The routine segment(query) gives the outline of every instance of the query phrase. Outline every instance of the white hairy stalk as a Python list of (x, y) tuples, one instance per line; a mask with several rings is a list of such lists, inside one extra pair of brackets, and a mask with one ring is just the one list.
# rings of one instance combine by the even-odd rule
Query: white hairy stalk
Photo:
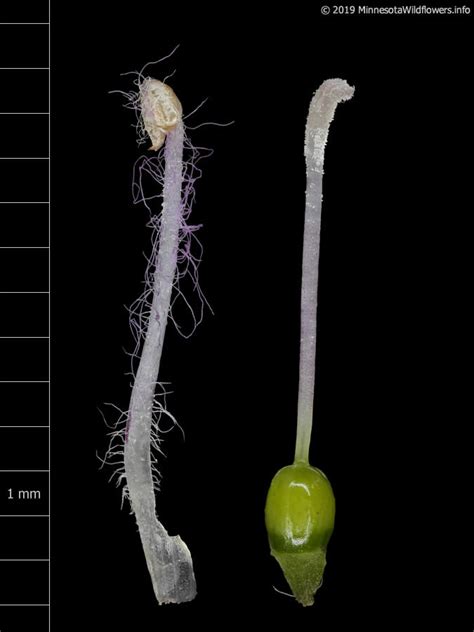
[(306, 126), (305, 153), (307, 172), (306, 206), (305, 217), (302, 274), (300, 358), (297, 433), (295, 453), (295, 461), (308, 463), (309, 449), (312, 429), (316, 352), (317, 298), (320, 240), (323, 168), (325, 147), (331, 122), (338, 104), (353, 97), (354, 88), (341, 79), (331, 79), (323, 82), (314, 95), (310, 105)]
[(148, 568), (150, 573), (156, 598), (160, 604), (185, 602), (194, 599), (196, 588), (191, 556), (188, 548), (179, 536), (169, 536), (165, 528), (157, 519), (155, 508), (155, 499), (151, 452), (154, 400), (173, 286), (176, 276), (178, 251), (183, 212), (182, 190), (183, 184), (183, 148), (184, 132), (179, 101), (170, 87), (153, 79), (144, 79), (140, 87), (140, 101), (143, 124), (152, 141), (151, 149), (158, 150), (165, 141), (164, 156), (165, 162), (163, 196), (159, 245), (154, 263), (152, 299), (139, 363), (131, 395), (124, 452), (125, 477), (132, 510), (136, 518)]

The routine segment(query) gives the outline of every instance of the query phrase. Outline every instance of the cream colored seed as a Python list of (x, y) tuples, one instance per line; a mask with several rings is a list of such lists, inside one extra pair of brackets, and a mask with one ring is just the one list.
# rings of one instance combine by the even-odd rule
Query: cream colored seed
[(158, 151), (164, 143), (167, 133), (176, 126), (182, 115), (182, 107), (180, 102), (173, 90), (169, 86), (158, 80), (150, 78), (146, 78), (141, 84), (140, 89), (141, 110), (144, 127), (152, 142), (150, 150)]

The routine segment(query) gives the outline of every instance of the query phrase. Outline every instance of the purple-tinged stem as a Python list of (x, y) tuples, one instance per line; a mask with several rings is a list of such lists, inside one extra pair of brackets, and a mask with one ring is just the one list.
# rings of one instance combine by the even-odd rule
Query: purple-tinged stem
[(131, 397), (127, 440), (125, 446), (125, 473), (132, 510), (136, 518), (145, 555), (158, 603), (178, 603), (194, 599), (196, 588), (191, 556), (188, 548), (179, 536), (169, 536), (166, 530), (156, 517), (155, 497), (151, 463), (151, 435), (153, 419), (153, 406), (173, 285), (176, 273), (180, 226), (182, 218), (183, 146), (184, 131), (181, 118), (174, 128), (167, 133), (165, 149), (165, 171), (161, 230), (153, 283), (153, 297), (147, 329)]
[(306, 126), (305, 151), (307, 174), (306, 204), (304, 234), (302, 274), (300, 356), (297, 431), (295, 453), (295, 461), (308, 463), (313, 417), (313, 409), (315, 378), (317, 313), (317, 299), (320, 241), (324, 152), (330, 125), (338, 103), (350, 99), (355, 91), (344, 80), (338, 79), (327, 80), (318, 88), (311, 102)]

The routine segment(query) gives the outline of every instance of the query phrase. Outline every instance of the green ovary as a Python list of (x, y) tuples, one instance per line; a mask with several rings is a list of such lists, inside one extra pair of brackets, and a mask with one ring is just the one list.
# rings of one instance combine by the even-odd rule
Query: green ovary
[(322, 471), (303, 463), (296, 463), (279, 470), (272, 481), (267, 498), (265, 513), (265, 520), (272, 554), (279, 563), (296, 599), (303, 605), (313, 605), (314, 595), (321, 583), (326, 561), (326, 549), (334, 527), (335, 509), (335, 499), (330, 483)]

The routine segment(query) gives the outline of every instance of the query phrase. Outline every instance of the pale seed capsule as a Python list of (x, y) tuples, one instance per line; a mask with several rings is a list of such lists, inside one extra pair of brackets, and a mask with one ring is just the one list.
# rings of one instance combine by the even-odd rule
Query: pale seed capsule
[(146, 78), (140, 85), (140, 91), (141, 113), (144, 127), (152, 142), (150, 149), (156, 151), (163, 145), (167, 133), (175, 127), (182, 116), (182, 107), (180, 102), (176, 95), (170, 86), (158, 80), (150, 78)]

